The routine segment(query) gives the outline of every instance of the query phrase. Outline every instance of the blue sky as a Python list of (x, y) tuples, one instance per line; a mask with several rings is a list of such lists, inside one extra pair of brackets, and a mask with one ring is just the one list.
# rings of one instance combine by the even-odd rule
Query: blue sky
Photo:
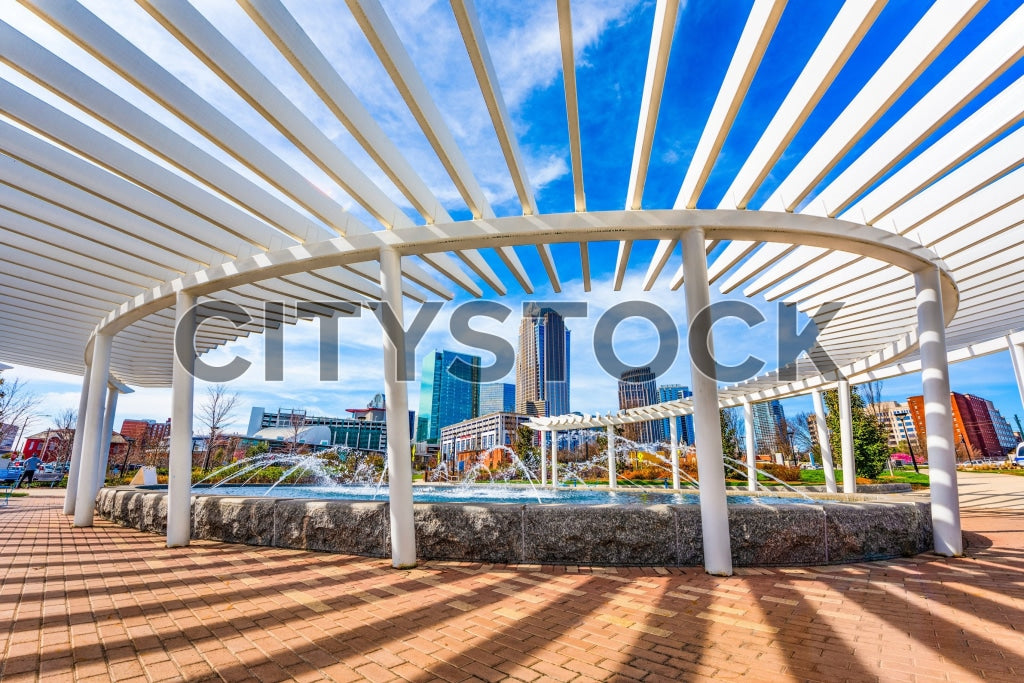
[[(573, 1), (585, 184), (589, 210), (622, 209), (625, 201), (655, 3), (651, 0)], [(573, 197), (555, 6), (550, 0), (480, 0), (478, 9), (541, 212), (572, 211)], [(681, 6), (643, 203), (645, 208), (671, 207), (752, 2), (735, 0), (690, 0)], [(447, 1), (395, 0), (384, 5), (499, 216), (521, 211)], [(244, 427), (249, 406), (302, 407), (332, 416), (365, 404), (382, 386), (379, 329), (371, 318), (342, 321), (343, 358), (341, 382), (319, 383), (315, 367), (317, 330), (314, 323), (287, 329), (286, 382), (262, 382), (261, 339), (252, 337), (217, 353), (219, 358), (239, 353), (257, 362), (233, 387), (243, 396), (236, 424)], [(617, 244), (592, 244), (593, 292), (582, 291), (578, 248), (574, 245), (552, 246), (565, 291), (553, 296), (534, 249), (517, 250), (538, 289), (530, 298), (516, 289), (503, 301), (518, 311), (522, 300), (587, 300), (593, 314), (585, 320), (572, 321), (572, 408), (601, 413), (616, 409), (615, 381), (597, 368), (591, 348), (592, 330), (598, 314), (619, 301), (642, 298), (663, 306), (681, 325), (685, 317), (681, 291), (671, 293), (666, 285), (680, 258), (678, 252), (651, 293), (643, 293), (639, 284), (654, 243), (635, 243), (626, 285), (618, 294), (609, 285)], [(456, 219), (470, 217), (453, 186), (354, 22), (329, 2), (306, 3), (295, 1), (285, 3), (389, 134), (394, 138)], [(841, 5), (837, 1), (791, 0), (697, 206), (714, 208)], [(307, 174), (368, 224), (373, 221), (225, 86), (199, 67), (196, 60), (139, 8), (110, 0), (92, 0), (84, 3), (166, 64), (176, 75)], [(927, 7), (917, 0), (891, 0), (750, 204), (756, 209), (812, 145)], [(233, 1), (202, 2), (210, 20), (326, 130), (342, 149), (419, 222), (406, 201), (268, 43)], [(1019, 4), (1010, 0), (992, 0), (858, 145), (855, 152), (868, 146)], [(1007, 354), (1001, 353), (952, 367), (952, 388), (992, 399), (1008, 419), (1022, 412)], [(80, 51), (15, 7), (4, 8), (4, 18), (153, 114), (170, 121), (157, 106), (121, 83), (102, 67), (90, 67)], [(44, 415), (77, 405), (79, 379), (25, 367), (4, 374), (26, 378), (44, 399)], [(749, 333), (726, 322), (718, 327), (717, 349), (729, 363), (773, 346), (770, 323)], [(169, 414), (169, 390), (141, 390), (120, 400), (117, 422), (126, 417), (163, 419)], [(640, 364), (654, 354), (649, 325), (635, 320), (622, 325), (614, 341), (623, 361)], [(972, 103), (931, 135), (935, 139), (1023, 73), (1019, 64), (997, 79)], [(450, 304), (419, 347), (419, 358), (436, 347), (459, 349), (445, 329)], [(885, 382), (885, 398), (902, 399), (919, 392), (919, 377), (910, 376)], [(681, 354), (662, 382), (688, 382), (688, 360)], [(518, 312), (501, 325), (483, 327), (514, 341)], [(57, 100), (0, 67), (0, 74), (55, 104)], [(192, 131), (173, 125), (203, 148), (237, 166)], [(791, 411), (810, 410), (810, 399), (794, 399), (786, 404)], [(487, 256), (499, 274), (508, 272), (496, 257)], [(412, 386), (409, 405), (418, 406), (418, 385)], [(753, 303), (770, 315), (772, 308), (758, 298)], [(820, 187), (845, 168), (840, 164)]]

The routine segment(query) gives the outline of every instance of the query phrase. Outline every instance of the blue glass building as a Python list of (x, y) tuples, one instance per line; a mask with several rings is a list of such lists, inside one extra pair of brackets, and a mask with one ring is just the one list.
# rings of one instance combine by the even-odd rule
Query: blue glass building
[(515, 412), (515, 385), (510, 383), (487, 383), (479, 385), (479, 394), (478, 415), (482, 416), (497, 412)]
[(478, 416), (480, 357), (446, 350), (436, 350), (424, 358), (421, 376), (420, 401), (415, 440), (437, 444), (441, 428)]
[[(678, 437), (680, 445), (695, 445), (693, 415), (675, 417)], [(666, 402), (691, 397), (693, 392), (686, 386), (677, 384), (658, 386), (658, 402)], [(670, 417), (662, 420), (662, 429), (666, 439), (670, 436)]]

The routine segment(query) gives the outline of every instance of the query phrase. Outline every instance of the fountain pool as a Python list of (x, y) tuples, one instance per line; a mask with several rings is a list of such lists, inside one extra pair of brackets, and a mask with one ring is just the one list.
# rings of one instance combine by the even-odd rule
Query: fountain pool
[[(420, 559), (464, 560), (484, 563), (659, 566), (700, 566), (703, 561), (700, 509), (695, 495), (649, 490), (603, 491), (582, 488), (537, 489), (527, 486), (508, 486), (500, 503), (478, 497), (462, 502), (418, 502), (414, 504), (417, 554)], [(933, 547), (929, 504), (884, 496), (822, 496), (811, 505), (799, 498), (730, 495), (729, 522), (733, 561), (736, 566), (803, 565), (841, 563), (914, 555)], [(239, 495), (224, 495), (226, 488), (197, 490), (192, 497), (192, 538), (255, 545), (382, 557), (390, 556), (389, 504), (379, 491), (376, 499), (308, 498), (310, 487), (277, 486), (269, 497), (256, 488), (242, 487)], [(166, 533), (166, 490), (104, 487), (98, 495), (97, 512), (111, 521), (152, 533)], [(431, 489), (468, 493), (465, 486), (416, 486), (422, 492)], [(582, 504), (572, 497), (602, 495), (601, 503)], [(523, 499), (513, 502), (506, 495), (515, 489)]]
[[(461, 503), (466, 504), (491, 503), (528, 504), (619, 505), (696, 505), (699, 501), (698, 493), (684, 493), (647, 488), (622, 488), (615, 490), (585, 486), (565, 486), (557, 489), (524, 485), (441, 485), (430, 484), (413, 486), (414, 503)], [(387, 486), (353, 484), (333, 486), (298, 486), (278, 485), (271, 490), (266, 486), (222, 486), (194, 489), (196, 495), (257, 496), (271, 495), (275, 497), (359, 501), (385, 501), (388, 496)], [(815, 504), (814, 500), (763, 495), (754, 496), (730, 494), (730, 502), (736, 504)]]

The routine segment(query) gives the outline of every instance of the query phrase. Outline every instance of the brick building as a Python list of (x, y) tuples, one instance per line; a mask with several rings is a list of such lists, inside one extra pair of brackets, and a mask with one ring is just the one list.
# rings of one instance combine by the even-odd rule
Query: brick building
[[(951, 404), (953, 420), (954, 444), (957, 461), (984, 458), (997, 458), (1005, 456), (1005, 452), (1000, 443), (999, 438), (985, 399), (974, 395), (951, 392)], [(913, 396), (908, 399), (909, 410), (919, 442), (926, 443), (926, 432), (923, 396)]]

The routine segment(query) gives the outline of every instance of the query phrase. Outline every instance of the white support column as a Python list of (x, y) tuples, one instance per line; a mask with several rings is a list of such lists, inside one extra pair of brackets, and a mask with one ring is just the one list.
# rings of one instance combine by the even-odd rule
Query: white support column
[(748, 480), (747, 485), (748, 491), (755, 492), (757, 485), (756, 456), (756, 444), (754, 430), (753, 410), (752, 404), (748, 399), (744, 399), (743, 404), (743, 409), (745, 437), (745, 448), (748, 471)]
[(839, 379), (837, 386), (840, 424), (840, 435), (843, 471), (843, 493), (856, 493), (856, 469), (854, 453), (850, 391), (849, 381), (845, 377)]
[(176, 301), (176, 317), (175, 348), (172, 375), (172, 405), (170, 447), (168, 467), (167, 528), (167, 547), (183, 547), (189, 545), (191, 536), (191, 482), (195, 352), (194, 339), (196, 330), (195, 295), (179, 290)]
[[(719, 575), (732, 575), (731, 547), (725, 482), (717, 384), (714, 367), (699, 367), (704, 364), (695, 362), (691, 353), (691, 382), (693, 389), (694, 415), (702, 530), (705, 568), (708, 573)], [(710, 305), (710, 299), (704, 234), (702, 229), (694, 228), (682, 232), (684, 285), (689, 335), (702, 347), (705, 341), (713, 356), (713, 343), (710, 317), (697, 315)]]
[(74, 515), (75, 508), (84, 434), (86, 421), (91, 371), (91, 364), (86, 365), (78, 409), (76, 426), (69, 463), (68, 478), (63, 511), (65, 515)]
[(550, 480), (552, 488), (558, 488), (558, 431), (552, 429), (551, 434), (551, 465)]
[(672, 485), (673, 489), (680, 490), (680, 478), (679, 451), (677, 417), (674, 416), (669, 418), (670, 430), (670, 458), (672, 478)]
[(1020, 399), (1023, 407), (1024, 405), (1024, 347), (1023, 347), (1012, 342), (1010, 335), (1006, 335), (1006, 339), (1011, 360), (1015, 375)]
[(544, 487), (547, 483), (547, 470), (548, 448), (548, 433), (545, 429), (539, 432), (541, 437), (540, 474), (540, 485)]
[(105, 477), (107, 469), (117, 403), (119, 395), (118, 388), (109, 384), (108, 388), (106, 405), (104, 415), (104, 425), (103, 440), (97, 461), (96, 486), (96, 494), (105, 484)]
[(611, 489), (617, 488), (617, 466), (614, 441), (616, 436), (613, 425), (607, 425), (606, 428), (608, 471), (608, 484)]
[(927, 452), (928, 456), (933, 534), (936, 553), (948, 556), (960, 556), (963, 552), (953, 431), (947, 354), (945, 338), (945, 326), (939, 277), (937, 268), (915, 273), (919, 345), (922, 368), (923, 395)]
[(822, 393), (818, 388), (812, 391), (815, 420), (815, 426), (821, 455), (826, 488), (829, 493), (837, 493), (837, 488), (831, 448), (826, 420)]
[(398, 374), (400, 365), (404, 367), (405, 347), (401, 265), (401, 255), (393, 247), (387, 246), (380, 249), (380, 262), (382, 303), (391, 309), (396, 324), (389, 330), (386, 324), (383, 334), (388, 466), (389, 482), (389, 503), (393, 567), (399, 569), (416, 567), (416, 541), (414, 524), (407, 387)]
[(94, 515), (96, 487), (95, 479), (99, 454), (102, 443), (104, 420), (103, 407), (108, 375), (112, 342), (112, 335), (101, 333), (94, 336), (90, 368), (89, 389), (87, 404), (74, 514), (74, 527), (92, 527)]

